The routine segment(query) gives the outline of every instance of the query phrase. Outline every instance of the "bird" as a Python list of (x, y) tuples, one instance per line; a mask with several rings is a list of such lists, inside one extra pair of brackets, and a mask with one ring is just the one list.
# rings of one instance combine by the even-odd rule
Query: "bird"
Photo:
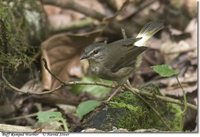
[(123, 39), (122, 39), (115, 41), (111, 43), (99, 42), (101, 43), (94, 43), (86, 47), (80, 57), (80, 60), (87, 59), (89, 63), (89, 68), (93, 74), (103, 79), (108, 80), (114, 81), (121, 85), (122, 84), (126, 83), (130, 75), (131, 74), (137, 70), (141, 64), (142, 60), (141, 52), (142, 54), (149, 47), (145, 44), (151, 37), (159, 31), (164, 28), (164, 26), (162, 22), (157, 22), (153, 21), (144, 25), (144, 26), (140, 31), (136, 37), (128, 38), (125, 35)]

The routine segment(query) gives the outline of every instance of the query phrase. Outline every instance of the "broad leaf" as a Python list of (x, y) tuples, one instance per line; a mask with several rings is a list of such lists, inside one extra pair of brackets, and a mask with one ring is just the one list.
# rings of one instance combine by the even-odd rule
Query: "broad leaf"
[[(102, 99), (106, 97), (111, 90), (110, 88), (102, 87), (104, 86), (88, 85), (74, 85), (72, 89), (75, 93), (87, 92), (88, 93), (96, 97), (97, 98)], [(83, 77), (81, 81), (79, 82), (88, 83), (100, 82), (103, 83), (110, 84), (113, 82), (105, 80), (100, 80), (99, 78), (89, 77)]]
[(43, 123), (51, 123), (56, 121), (57, 122), (62, 123), (62, 124), (64, 128), (64, 130), (68, 132), (68, 127), (65, 119), (63, 118), (61, 113), (59, 112), (54, 112), (50, 111), (42, 112), (41, 111), (37, 113), (37, 116), (38, 122)]
[(79, 115), (77, 116), (81, 118), (85, 115), (93, 110), (102, 103), (99, 101), (93, 100), (90, 100), (80, 103), (78, 107), (77, 106), (76, 114)]
[(47, 112), (38, 112), (37, 114), (37, 118), (39, 122), (48, 122), (57, 121), (61, 119), (63, 119), (62, 116), (63, 115), (59, 112), (45, 111)]
[(160, 76), (165, 77), (169, 77), (174, 76), (178, 74), (178, 71), (174, 69), (170, 66), (166, 64), (162, 64), (164, 65), (160, 65), (152, 66), (153, 71), (159, 74)]
[[(77, 34), (75, 35), (63, 33), (54, 35), (43, 42), (41, 47), (42, 59), (44, 58), (46, 60), (49, 70), (61, 80), (64, 81), (70, 81), (72, 77), (82, 77), (83, 75), (81, 68), (80, 59), (80, 55), (86, 46), (87, 46), (93, 42), (96, 37), (100, 34), (101, 30), (92, 31), (92, 32)], [(47, 70), (44, 66), (44, 64), (42, 61), (42, 81), (43, 85), (42, 85), (44, 89), (49, 90), (53, 89), (60, 85), (61, 83), (54, 78), (52, 76)], [(55, 92), (59, 92), (59, 90)]]

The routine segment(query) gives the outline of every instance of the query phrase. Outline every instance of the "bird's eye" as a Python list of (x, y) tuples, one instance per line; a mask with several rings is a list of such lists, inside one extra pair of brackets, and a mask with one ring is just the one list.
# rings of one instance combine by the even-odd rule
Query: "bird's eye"
[(98, 50), (94, 50), (93, 53), (96, 54), (98, 53)]

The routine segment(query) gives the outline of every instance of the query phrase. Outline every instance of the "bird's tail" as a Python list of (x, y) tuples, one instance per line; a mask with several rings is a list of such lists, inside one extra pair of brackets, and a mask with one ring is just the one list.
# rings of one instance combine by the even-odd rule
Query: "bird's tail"
[(164, 28), (164, 27), (163, 23), (159, 22), (150, 22), (146, 24), (144, 25), (146, 26), (144, 26), (136, 37), (136, 38), (140, 39), (134, 43), (134, 45), (139, 47), (144, 46), (145, 46), (146, 42), (156, 33), (162, 29)]

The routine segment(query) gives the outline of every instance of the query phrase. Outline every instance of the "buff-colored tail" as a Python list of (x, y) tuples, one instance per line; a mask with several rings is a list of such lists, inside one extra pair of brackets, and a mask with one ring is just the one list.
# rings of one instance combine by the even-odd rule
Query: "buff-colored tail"
[(134, 43), (135, 46), (142, 47), (140, 46), (145, 46), (146, 42), (156, 33), (162, 29), (164, 28), (164, 27), (163, 23), (159, 22), (150, 22), (146, 24), (145, 25), (141, 30), (139, 33), (136, 38), (140, 39)]

